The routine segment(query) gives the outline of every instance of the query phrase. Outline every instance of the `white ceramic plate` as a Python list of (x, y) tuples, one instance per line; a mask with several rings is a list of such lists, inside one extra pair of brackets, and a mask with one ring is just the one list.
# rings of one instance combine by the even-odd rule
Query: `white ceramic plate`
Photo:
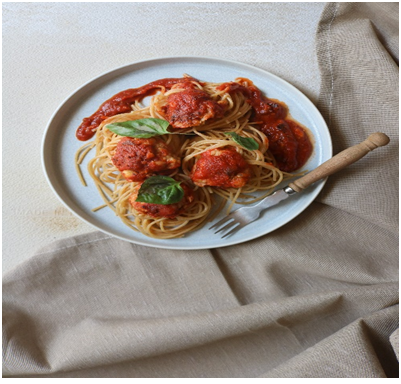
[(95, 228), (123, 240), (152, 247), (175, 249), (210, 249), (242, 243), (269, 233), (289, 222), (307, 208), (322, 189), (324, 181), (319, 182), (305, 191), (286, 200), (264, 212), (260, 219), (227, 238), (223, 239), (208, 230), (212, 223), (197, 231), (190, 234), (183, 238), (164, 240), (149, 238), (128, 228), (108, 209), (103, 209), (93, 213), (91, 209), (104, 203), (86, 172), (86, 167), (82, 167), (88, 187), (82, 186), (74, 168), (74, 156), (77, 150), (83, 143), (75, 139), (75, 133), (83, 118), (91, 115), (103, 102), (122, 90), (139, 87), (157, 79), (172, 77), (180, 77), (185, 73), (204, 81), (219, 82), (233, 81), (236, 77), (247, 77), (269, 97), (281, 100), (288, 105), (291, 115), (310, 130), (314, 138), (314, 153), (304, 168), (312, 170), (332, 156), (332, 147), (330, 135), (326, 123), (313, 103), (299, 91), (287, 82), (263, 70), (241, 63), (211, 58), (182, 57), (156, 59), (135, 63), (113, 70), (94, 79), (81, 87), (65, 100), (51, 118), (45, 133), (42, 145), (42, 156), (44, 171), (51, 187), (68, 209)]

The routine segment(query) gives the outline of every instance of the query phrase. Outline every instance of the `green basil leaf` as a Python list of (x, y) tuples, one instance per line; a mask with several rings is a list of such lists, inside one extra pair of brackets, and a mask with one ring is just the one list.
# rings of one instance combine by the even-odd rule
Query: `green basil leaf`
[(149, 138), (154, 136), (167, 134), (169, 133), (167, 129), (169, 125), (169, 122), (165, 120), (154, 118), (147, 118), (143, 119), (112, 123), (105, 126), (107, 128), (118, 135), (122, 136), (126, 136), (136, 138)]
[(231, 136), (234, 142), (249, 150), (255, 150), (259, 149), (259, 145), (256, 140), (252, 139), (254, 138), (243, 137), (234, 132), (228, 132), (224, 134)]
[(139, 190), (138, 195), (136, 201), (141, 202), (148, 203), (165, 205), (177, 203), (183, 199), (184, 195), (184, 191), (179, 182), (170, 177), (164, 176), (151, 176), (144, 181)]

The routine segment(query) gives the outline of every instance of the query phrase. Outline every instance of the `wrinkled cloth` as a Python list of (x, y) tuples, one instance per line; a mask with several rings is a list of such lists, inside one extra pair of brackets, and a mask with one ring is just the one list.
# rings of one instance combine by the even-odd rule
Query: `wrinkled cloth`
[(398, 144), (398, 3), (328, 3), (321, 17), (316, 36), (316, 49), (322, 81), (318, 107), (329, 125), (335, 154), (365, 139), (372, 132), (383, 131), (392, 141), (340, 173), (330, 177), (314, 203), (291, 222), (269, 234), (249, 242), (227, 248), (189, 251), (148, 248), (116, 239), (99, 232), (63, 239), (40, 250), (36, 255), (3, 277), (3, 375), (10, 377), (307, 377), (398, 377)]

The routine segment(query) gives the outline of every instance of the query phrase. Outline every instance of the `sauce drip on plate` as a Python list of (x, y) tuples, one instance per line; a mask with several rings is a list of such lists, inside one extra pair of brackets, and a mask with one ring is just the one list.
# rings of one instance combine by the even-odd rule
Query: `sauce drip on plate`
[(131, 106), (135, 101), (139, 101), (148, 96), (154, 95), (158, 89), (164, 88), (165, 90), (169, 90), (174, 85), (188, 80), (191, 78), (186, 77), (184, 78), (167, 78), (154, 81), (138, 88), (128, 89), (118, 93), (102, 103), (98, 110), (89, 117), (83, 119), (83, 120), (76, 132), (76, 136), (79, 140), (84, 141), (88, 140), (94, 136), (97, 128), (106, 118), (119, 114), (129, 112), (132, 110)]
[(302, 167), (311, 155), (313, 148), (312, 144), (305, 130), (294, 120), (289, 117), (288, 110), (285, 104), (277, 100), (267, 98), (261, 92), (249, 79), (242, 79), (251, 85), (245, 86), (236, 82), (230, 82), (221, 84), (218, 89), (231, 93), (240, 92), (247, 98), (247, 102), (252, 106), (253, 110), (252, 121), (259, 124), (259, 129), (266, 135), (269, 140), (269, 149), (277, 161), (277, 167), (284, 172), (292, 172)]

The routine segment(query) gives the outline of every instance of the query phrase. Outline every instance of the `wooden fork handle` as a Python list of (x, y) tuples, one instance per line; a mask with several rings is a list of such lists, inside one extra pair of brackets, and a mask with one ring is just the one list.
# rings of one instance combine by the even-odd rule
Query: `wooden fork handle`
[(290, 188), (297, 192), (300, 192), (315, 182), (335, 173), (354, 163), (366, 155), (371, 151), (379, 147), (387, 145), (390, 140), (388, 136), (383, 133), (378, 132), (370, 135), (367, 139), (360, 143), (344, 150), (319, 166), (315, 169), (304, 176), (289, 184)]

